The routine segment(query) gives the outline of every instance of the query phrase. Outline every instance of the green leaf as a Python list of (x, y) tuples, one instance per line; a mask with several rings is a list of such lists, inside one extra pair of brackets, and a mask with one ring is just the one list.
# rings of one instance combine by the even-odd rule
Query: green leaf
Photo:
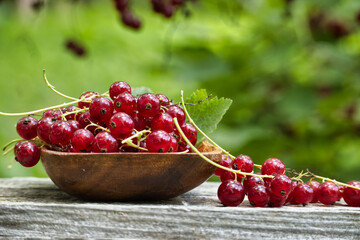
[[(209, 134), (214, 131), (226, 112), (229, 108), (232, 103), (232, 99), (224, 98), (213, 97), (206, 99), (209, 95), (205, 89), (201, 89), (195, 91), (190, 97), (185, 99), (185, 102), (195, 104), (197, 105), (186, 105), (186, 109), (187, 109), (190, 116), (196, 124), (201, 130), (207, 134)], [(204, 100), (204, 101), (198, 104), (197, 103)], [(198, 143), (203, 139), (199, 139)]]
[(143, 94), (146, 93), (153, 93), (153, 92), (150, 88), (144, 87), (138, 87), (136, 88), (132, 88), (132, 95), (136, 97), (138, 97)]

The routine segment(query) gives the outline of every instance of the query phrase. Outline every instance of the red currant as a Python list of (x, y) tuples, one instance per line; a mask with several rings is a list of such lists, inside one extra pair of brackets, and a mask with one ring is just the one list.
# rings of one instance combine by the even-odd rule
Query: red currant
[(65, 121), (63, 121), (59, 120), (61, 121), (56, 121), (50, 128), (49, 139), (51, 143), (63, 147), (67, 146), (70, 142), (72, 135), (73, 132), (71, 127), (69, 123)]
[(110, 86), (109, 91), (110, 98), (114, 100), (116, 97), (125, 92), (132, 94), (131, 93), (131, 88), (129, 84), (125, 82), (121, 81), (119, 81), (114, 83)]
[(259, 177), (253, 176), (247, 176), (244, 178), (243, 185), (245, 189), (245, 192), (248, 193), (248, 190), (252, 187), (256, 185), (264, 185), (264, 181)]
[[(78, 98), (80, 99), (84, 98), (84, 101), (85, 99), (89, 101), (93, 96), (99, 95), (98, 93), (90, 91), (84, 93)], [(91, 100), (90, 102), (85, 101), (83, 102), (79, 102), (78, 105), (79, 108), (89, 108)]]
[(90, 152), (91, 150), (91, 146), (94, 139), (94, 135), (88, 130), (84, 129), (80, 129), (76, 131), (75, 131), (71, 139), (71, 144), (76, 151), (79, 152)]
[(111, 100), (105, 97), (95, 97), (90, 104), (89, 113), (90, 111), (90, 116), (91, 120), (97, 123), (107, 123), (113, 114), (113, 110), (114, 110), (113, 104)]
[(119, 112), (115, 114), (110, 118), (109, 125), (110, 131), (113, 136), (118, 139), (124, 139), (130, 136), (133, 130), (135, 125), (133, 119), (127, 114), (123, 112)]
[(21, 137), (27, 140), (29, 140), (34, 138), (37, 136), (37, 132), (38, 120), (33, 117), (27, 116), (29, 117), (25, 117), (19, 120), (16, 127), (17, 132), (19, 135)]
[(167, 113), (174, 118), (176, 117), (179, 124), (181, 127), (185, 122), (185, 114), (182, 108), (179, 107), (175, 105), (168, 107)]
[(105, 131), (98, 133), (95, 137), (92, 144), (92, 152), (100, 153), (104, 153), (117, 152), (119, 147), (119, 145), (116, 139), (109, 133)]
[(27, 141), (23, 141), (17, 143), (14, 150), (15, 158), (22, 166), (26, 167), (30, 167), (35, 166), (38, 162), (40, 158), (40, 150), (35, 143)]
[[(231, 168), (232, 162), (231, 158), (226, 155), (227, 154), (222, 154), (222, 158), (220, 163), (218, 163), (222, 166), (229, 168)], [(214, 175), (218, 176), (222, 176), (220, 175), (225, 171), (227, 171), (220, 168), (216, 168), (218, 169), (215, 171)]]
[[(249, 156), (245, 155), (239, 155), (234, 159), (232, 164), (232, 168), (236, 170), (241, 170), (242, 172), (251, 173), (253, 170), (254, 165), (252, 160)], [(244, 176), (245, 175), (239, 174), (237, 174), (238, 179), (242, 179)]]
[(282, 174), (278, 174), (272, 179), (271, 184), (271, 193), (279, 197), (287, 196), (291, 191), (292, 189), (292, 183), (291, 179), (287, 176)]
[(274, 158), (269, 158), (271, 159), (267, 159), (262, 165), (261, 170), (261, 174), (264, 175), (271, 175), (284, 174), (286, 169), (285, 166), (281, 160)]
[[(360, 190), (348, 187), (345, 187), (343, 193), (343, 197), (345, 202), (350, 206), (356, 207), (360, 207)], [(353, 181), (348, 182), (347, 184), (355, 187), (360, 188), (360, 181), (353, 180)]]
[(322, 203), (326, 205), (328, 205), (332, 204), (337, 201), (339, 192), (339, 188), (338, 187), (335, 183), (331, 182), (323, 182), (318, 188), (317, 194), (318, 200)]
[(254, 186), (248, 189), (248, 199), (251, 205), (255, 207), (262, 207), (266, 206), (269, 202), (270, 200), (270, 196), (266, 189), (267, 188), (263, 185), (259, 184), (258, 185), (254, 185)]
[(146, 141), (146, 145), (149, 152), (157, 152), (162, 153), (167, 152), (170, 150), (171, 144), (171, 139), (170, 135), (166, 132), (162, 130), (157, 130), (152, 132), (147, 136)]
[(161, 107), (162, 106), (168, 106), (170, 102), (166, 95), (162, 94), (156, 94), (155, 96), (159, 99)]
[(160, 113), (158, 114), (152, 118), (151, 123), (151, 129), (154, 130), (163, 130), (169, 133), (173, 131), (174, 127), (173, 119), (169, 114), (165, 113)]
[(138, 98), (137, 105), (138, 110), (141, 115), (145, 117), (153, 117), (159, 113), (160, 109), (160, 102), (159, 100), (154, 94), (150, 93), (145, 93)]
[(49, 136), (50, 128), (55, 121), (55, 119), (51, 117), (44, 117), (46, 118), (42, 118), (38, 123), (37, 130), (37, 134), (40, 139), (47, 143), (50, 143)]
[(225, 182), (224, 182), (219, 186), (217, 194), (220, 201), (223, 205), (228, 206), (237, 206), (242, 203), (243, 199), (244, 201), (245, 193), (244, 188), (240, 182), (229, 180)]
[(136, 98), (131, 95), (130, 93), (126, 92), (124, 92), (117, 96), (114, 100), (114, 108), (116, 112), (124, 112), (130, 115), (137, 109), (137, 103)]
[(299, 204), (303, 204), (304, 205), (312, 201), (314, 193), (314, 191), (312, 187), (307, 184), (303, 183), (301, 183), (297, 185), (293, 191), (293, 201), (294, 201)]
[(306, 182), (306, 184), (307, 184), (311, 187), (312, 187), (314, 193), (313, 196), (312, 201), (311, 199), (310, 203), (316, 203), (318, 202), (317, 193), (318, 188), (320, 185), (321, 184), (317, 181), (312, 181), (314, 180)]

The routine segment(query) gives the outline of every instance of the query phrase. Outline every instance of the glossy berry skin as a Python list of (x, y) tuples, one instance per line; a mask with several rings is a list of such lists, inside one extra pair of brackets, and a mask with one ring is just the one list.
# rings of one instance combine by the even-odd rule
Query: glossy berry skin
[(48, 110), (44, 112), (42, 117), (44, 118), (46, 117), (50, 117), (55, 119), (56, 120), (60, 120), (61, 118), (61, 114), (62, 114), (60, 110), (58, 109), (51, 109), (49, 110)]
[(80, 129), (76, 131), (75, 131), (71, 139), (71, 143), (72, 147), (77, 151), (75, 152), (90, 152), (91, 150), (91, 146), (94, 140), (94, 135), (88, 130), (84, 129)]
[(292, 183), (291, 179), (287, 176), (282, 174), (278, 174), (272, 179), (270, 187), (271, 191), (271, 195), (272, 194), (279, 197), (283, 197), (289, 195), (292, 189)]
[(157, 130), (152, 132), (147, 136), (146, 141), (146, 145), (149, 152), (157, 152), (162, 153), (167, 152), (170, 150), (171, 144), (171, 139), (170, 135), (166, 132), (162, 130)]
[[(226, 155), (227, 154), (222, 154), (222, 158), (219, 164), (222, 166), (229, 168), (231, 168), (232, 162), (231, 158)], [(220, 168), (217, 168), (214, 174), (214, 175), (218, 176), (222, 176), (220, 175), (225, 171), (227, 171)]]
[(297, 185), (293, 191), (293, 201), (294, 201), (299, 204), (303, 204), (304, 205), (311, 202), (313, 198), (314, 192), (313, 188), (307, 184), (303, 183), (301, 183)]
[(270, 199), (268, 205), (270, 207), (279, 207), (283, 206), (286, 202), (287, 198), (286, 196), (279, 197), (275, 195), (270, 193)]
[(95, 97), (90, 104), (89, 110), (90, 114), (90, 118), (93, 122), (98, 123), (107, 123), (113, 114), (114, 109), (113, 104), (111, 100), (105, 97)]
[[(345, 187), (343, 193), (343, 198), (346, 203), (350, 206), (356, 207), (360, 207), (360, 190), (348, 187)], [(354, 180), (349, 182), (346, 184), (360, 188), (360, 181), (359, 181)]]
[(56, 121), (50, 128), (49, 137), (50, 143), (64, 147), (71, 143), (70, 142), (72, 135), (73, 132), (71, 127), (69, 123), (65, 121), (63, 121), (59, 120), (61, 121)]
[(20, 119), (17, 123), (16, 128), (18, 135), (24, 139), (29, 140), (34, 138), (37, 136), (37, 132), (38, 120), (33, 117), (28, 116)]
[(137, 109), (137, 103), (136, 98), (129, 93), (128, 92), (124, 92), (117, 96), (114, 100), (114, 108), (116, 112), (124, 112), (130, 115)]
[(130, 136), (134, 129), (135, 124), (134, 123), (133, 119), (127, 114), (123, 112), (118, 112), (111, 117), (109, 121), (109, 128), (111, 133), (115, 138), (120, 139), (124, 139)]
[(30, 167), (34, 166), (39, 162), (40, 156), (40, 150), (37, 146), (37, 145), (32, 142), (26, 141), (21, 141), (23, 142), (19, 142), (15, 145), (17, 145), (14, 150), (15, 158), (22, 166), (26, 167)]
[(293, 193), (294, 193), (293, 191), (299, 183), (300, 182), (294, 181), (292, 181), (292, 189), (290, 193), (291, 194), (288, 194), (286, 198), (286, 202), (284, 203), (298, 204), (294, 201), (293, 200)]
[(158, 114), (152, 118), (151, 123), (151, 129), (154, 130), (163, 130), (169, 133), (173, 131), (174, 127), (174, 123), (172, 118), (169, 114), (165, 113), (160, 113)]
[[(68, 113), (73, 112), (77, 110), (79, 110), (81, 109), (75, 106), (68, 106), (63, 113), (66, 113), (64, 112)], [(65, 116), (66, 120), (75, 120), (75, 119), (78, 114), (79, 113), (72, 113), (74, 114), (70, 114)]]
[(260, 185), (256, 185), (248, 189), (248, 199), (251, 205), (255, 207), (264, 207), (268, 204), (270, 200), (270, 196), (264, 185), (258, 184)]
[(171, 139), (171, 146), (169, 150), (169, 152), (178, 152), (178, 143), (175, 137), (174, 137), (170, 135)]
[(271, 159), (267, 159), (262, 165), (261, 172), (262, 175), (271, 175), (284, 174), (286, 169), (285, 166), (281, 160), (274, 158), (269, 158)]
[[(192, 145), (195, 145), (197, 141), (197, 131), (195, 127), (192, 124), (188, 123), (184, 123), (181, 127), (181, 129), (185, 135), (187, 139), (191, 142)], [(182, 139), (181, 137), (180, 139)]]
[(93, 141), (91, 151), (97, 153), (104, 153), (117, 152), (119, 147), (119, 145), (116, 139), (109, 133), (105, 131), (98, 133), (95, 137)]
[(181, 127), (185, 122), (185, 114), (182, 108), (179, 107), (175, 105), (168, 107), (167, 113), (174, 118), (176, 117), (179, 124)]
[(80, 129), (80, 123), (78, 121), (74, 120), (69, 120), (71, 121), (67, 121), (71, 128), (72, 132), (72, 134), (79, 129)]
[(42, 140), (47, 143), (51, 143), (50, 142), (49, 138), (50, 128), (55, 121), (55, 119), (51, 117), (44, 117), (46, 118), (42, 118), (38, 123), (37, 130), (37, 136)]
[(220, 176), (220, 178), (221, 182), (225, 182), (226, 181), (231, 180), (235, 181), (235, 174), (232, 172), (228, 171), (224, 171)]
[(90, 116), (90, 112), (88, 111), (86, 111), (81, 114), (80, 115), (78, 119), (79, 125), (80, 123), (80, 128), (84, 128), (88, 125), (91, 124)]
[(131, 88), (129, 84), (125, 82), (121, 81), (119, 81), (114, 83), (110, 86), (109, 91), (110, 98), (114, 100), (116, 97), (125, 92), (132, 94), (131, 93)]
[(242, 203), (243, 199), (244, 201), (245, 193), (244, 188), (240, 182), (229, 180), (220, 184), (217, 193), (218, 198), (223, 205), (228, 206), (237, 206)]
[(317, 193), (318, 188), (320, 185), (321, 184), (317, 181), (313, 181), (315, 180), (306, 182), (306, 184), (307, 184), (311, 187), (312, 187), (314, 193), (313, 196), (312, 201), (311, 199), (310, 203), (316, 203), (318, 202)]
[(335, 183), (331, 182), (324, 182), (318, 187), (317, 196), (319, 201), (325, 205), (329, 205), (332, 204), (337, 201), (339, 192), (338, 186)]
[[(254, 165), (252, 160), (249, 156), (245, 155), (239, 155), (233, 160), (232, 167), (235, 170), (240, 170), (243, 172), (249, 173), (253, 171)], [(245, 176), (241, 174), (237, 174), (237, 176), (240, 180), (241, 179)]]
[(155, 96), (159, 99), (161, 107), (162, 106), (168, 106), (170, 102), (166, 95), (162, 94), (156, 94)]
[(264, 184), (263, 180), (259, 177), (253, 176), (247, 176), (244, 178), (243, 185), (245, 189), (245, 192), (248, 193), (249, 189), (254, 186), (257, 185), (264, 185)]
[(142, 115), (144, 117), (153, 117), (157, 115), (160, 111), (160, 102), (158, 98), (153, 94), (149, 93), (144, 93), (146, 94), (142, 94), (138, 99), (137, 104), (137, 108), (141, 116)]
[[(84, 93), (78, 98), (80, 99), (84, 98), (88, 100), (89, 100), (94, 96), (99, 95), (98, 93), (90, 91)], [(83, 108), (89, 108), (91, 100), (90, 102), (80, 102), (78, 103), (78, 107), (82, 109)]]

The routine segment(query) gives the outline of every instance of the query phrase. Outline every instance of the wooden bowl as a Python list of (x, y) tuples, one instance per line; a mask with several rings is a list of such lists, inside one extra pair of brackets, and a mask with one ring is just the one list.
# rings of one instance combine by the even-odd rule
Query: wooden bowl
[[(195, 153), (82, 153), (67, 153), (54, 151), (46, 149), (42, 149), (41, 154), (42, 163), (48, 175), (51, 179), (60, 189), (69, 194), (78, 197), (89, 200), (112, 201), (137, 200), (159, 200), (171, 198), (184, 193), (196, 187), (205, 181), (215, 172), (216, 168), (201, 158)], [(199, 149), (210, 159), (216, 162), (220, 162), (221, 158), (221, 151), (208, 144), (203, 144)]]

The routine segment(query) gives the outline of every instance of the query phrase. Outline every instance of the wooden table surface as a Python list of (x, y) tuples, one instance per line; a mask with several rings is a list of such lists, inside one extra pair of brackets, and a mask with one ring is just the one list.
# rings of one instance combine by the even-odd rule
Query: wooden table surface
[(61, 191), (48, 179), (34, 178), (13, 178), (11, 179), (0, 179), (0, 237), (6, 239), (40, 238), (45, 239), (63, 238), (70, 239), (93, 239), (97, 238), (124, 239), (264, 239), (360, 239), (360, 208), (349, 207), (343, 202), (330, 206), (316, 204), (305, 206), (287, 206), (279, 208), (255, 208), (250, 206), (246, 199), (239, 207), (223, 207), (218, 200), (216, 194), (219, 183), (207, 182), (195, 189), (178, 197), (169, 200), (153, 202), (88, 202), (72, 197)]

